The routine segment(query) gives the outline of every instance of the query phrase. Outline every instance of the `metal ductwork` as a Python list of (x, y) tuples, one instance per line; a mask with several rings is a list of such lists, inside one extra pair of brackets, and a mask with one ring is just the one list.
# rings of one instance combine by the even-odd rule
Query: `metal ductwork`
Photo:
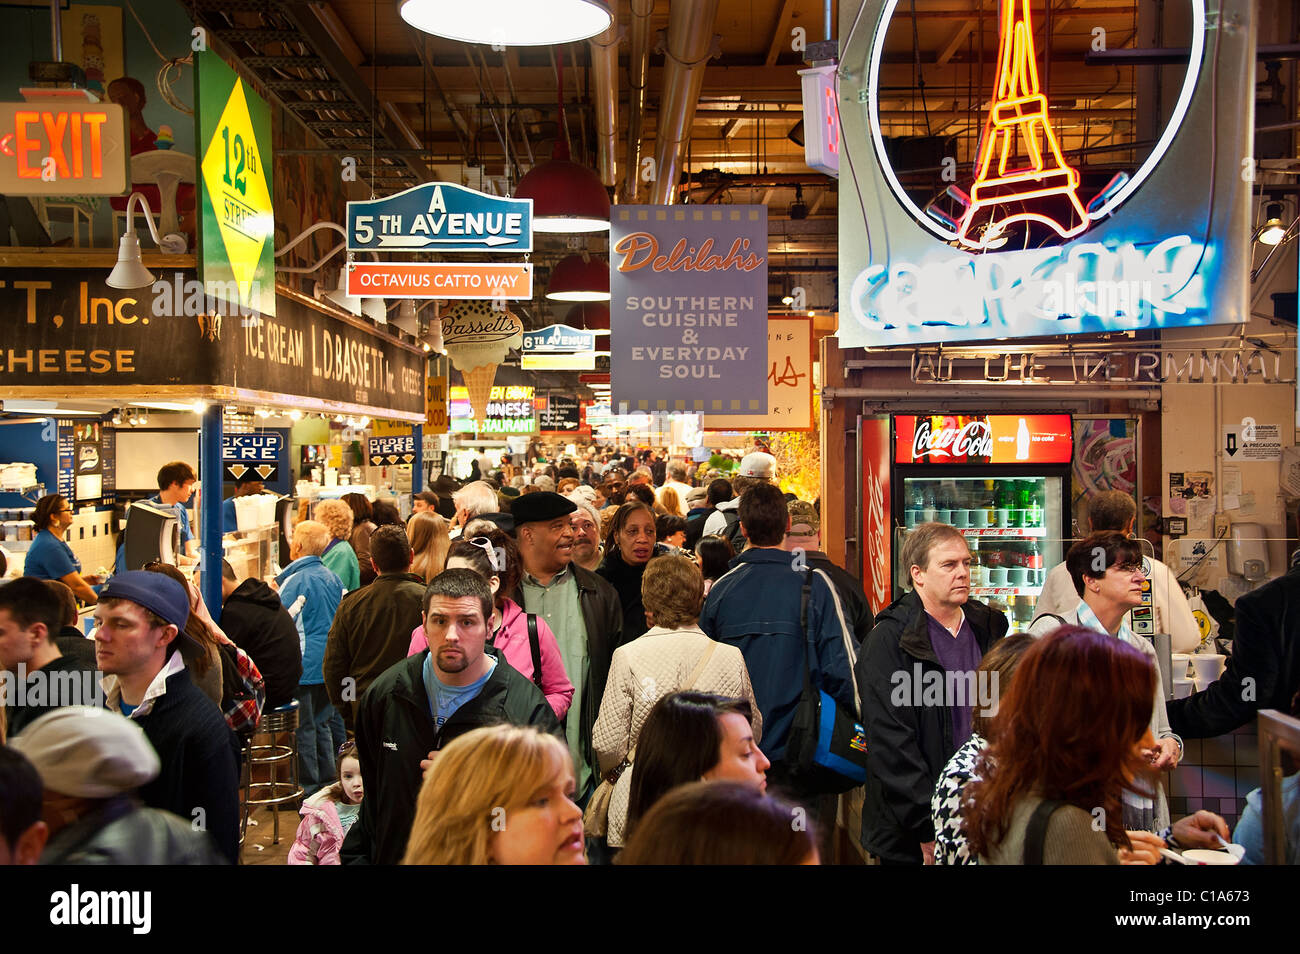
[(589, 41), (595, 91), (595, 115), (598, 146), (597, 150), (598, 168), (602, 183), (608, 187), (616, 186), (616, 156), (615, 133), (617, 122), (618, 84), (618, 47), (619, 43), (618, 10), (616, 3), (611, 5), (611, 22), (607, 31)]
[(707, 60), (718, 54), (718, 39), (713, 32), (720, 0), (673, 0), (664, 47), (665, 58), (664, 83), (658, 119), (655, 178), (652, 184), (650, 203), (660, 205), (670, 204), (679, 179), (701, 89)]
[(654, 8), (655, 0), (631, 0), (632, 20), (630, 34), (629, 63), (629, 133), (624, 185), (624, 193), (627, 203), (635, 203), (637, 199), (641, 159), (641, 137), (645, 105), (649, 54), (649, 33), (650, 17)]

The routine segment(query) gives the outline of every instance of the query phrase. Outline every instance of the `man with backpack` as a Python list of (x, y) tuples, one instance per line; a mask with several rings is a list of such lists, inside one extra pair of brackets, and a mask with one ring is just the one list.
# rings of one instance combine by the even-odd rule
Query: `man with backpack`
[(377, 576), (372, 584), (347, 594), (339, 605), (326, 643), (323, 666), (325, 684), (332, 703), (342, 712), (346, 726), (351, 729), (361, 694), (388, 668), (407, 657), (412, 633), (420, 624), (423, 616), (424, 582), (410, 571), (414, 555), (403, 527), (388, 525), (375, 530), (370, 539), (370, 559)]
[(739, 511), (741, 499), (751, 488), (764, 484), (770, 484), (775, 480), (776, 460), (772, 455), (762, 452), (754, 452), (744, 457), (736, 475), (731, 478), (731, 488), (735, 495), (731, 500), (719, 503), (705, 522), (702, 535), (718, 535), (728, 539), (736, 553), (740, 553), (745, 546), (745, 539), (739, 527)]
[[(760, 479), (740, 498), (739, 522), (750, 546), (739, 557), (734, 568), (712, 585), (699, 620), (700, 629), (713, 640), (741, 649), (763, 719), (762, 751), (772, 764), (767, 776), (771, 784), (800, 800), (830, 793), (809, 790), (797, 776), (797, 766), (787, 759), (787, 747), (803, 693), (806, 659), (812, 685), (832, 697), (837, 706), (857, 720), (860, 708), (853, 676), (857, 650), (831, 580), (783, 548), (791, 518), (783, 494), (776, 485)], [(829, 807), (810, 805), (814, 812)], [(807, 584), (806, 627), (804, 603)], [(825, 827), (833, 827), (833, 816)]]

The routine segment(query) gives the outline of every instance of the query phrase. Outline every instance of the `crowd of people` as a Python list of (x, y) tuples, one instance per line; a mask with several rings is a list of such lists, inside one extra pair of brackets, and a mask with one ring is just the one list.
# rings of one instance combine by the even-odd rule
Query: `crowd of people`
[[(1297, 568), (1243, 600), (1230, 671), (1205, 694), (1167, 704), (1153, 649), (1127, 622), (1150, 574), (1115, 498), (1096, 500), (1094, 529), (1048, 577), (1055, 608), (1040, 612), (1027, 634), (1008, 636), (1007, 617), (970, 596), (970, 553), (960, 530), (924, 523), (909, 533), (898, 557), (911, 585), (876, 617), (856, 577), (821, 551), (820, 505), (780, 490), (775, 457), (755, 449), (725, 476), (702, 465), (606, 448), (579, 461), (494, 461), (482, 453), (465, 484), (444, 476), (414, 498), (410, 520), (358, 494), (320, 503), (293, 527), (289, 563), (272, 580), (242, 579), (225, 563), (220, 613), (212, 617), (187, 576), (162, 563), (91, 582), (61, 558), (61, 498), (40, 509), (47, 571), (0, 586), (0, 668), (6, 676), (0, 752), (0, 863), (238, 863), (242, 833), (240, 766), (262, 715), (296, 709), (298, 776), (304, 795), (289, 864), (813, 864), (846, 858), (839, 795), (863, 787), (861, 847), (881, 864), (1155, 864), (1166, 848), (1215, 847), (1233, 835), (1261, 862), (1258, 792), (1235, 831), (1208, 810), (1171, 820), (1163, 780), (1182, 757), (1183, 739), (1231, 730), (1265, 706), (1298, 712)], [(93, 643), (76, 628), (79, 586), (96, 587)], [(1287, 810), (1292, 863), (1300, 844), (1300, 803), (1292, 777)], [(1263, 693), (1247, 707), (1229, 691), (1247, 679)], [(179, 500), (187, 473), (164, 476)]]

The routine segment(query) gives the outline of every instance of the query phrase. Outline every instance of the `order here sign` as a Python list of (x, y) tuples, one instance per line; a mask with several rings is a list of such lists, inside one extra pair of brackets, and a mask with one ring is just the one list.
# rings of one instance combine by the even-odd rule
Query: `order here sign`
[(347, 295), (356, 297), (527, 300), (532, 298), (532, 263), (355, 263), (347, 269)]

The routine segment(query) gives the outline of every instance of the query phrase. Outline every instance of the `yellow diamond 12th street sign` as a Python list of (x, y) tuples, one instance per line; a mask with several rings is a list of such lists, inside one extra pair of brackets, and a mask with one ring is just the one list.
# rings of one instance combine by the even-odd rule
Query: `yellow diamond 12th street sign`
[(269, 107), (215, 53), (199, 52), (196, 70), (201, 190), (200, 270), (208, 294), (243, 309), (271, 316), (275, 314), (271, 143)]

